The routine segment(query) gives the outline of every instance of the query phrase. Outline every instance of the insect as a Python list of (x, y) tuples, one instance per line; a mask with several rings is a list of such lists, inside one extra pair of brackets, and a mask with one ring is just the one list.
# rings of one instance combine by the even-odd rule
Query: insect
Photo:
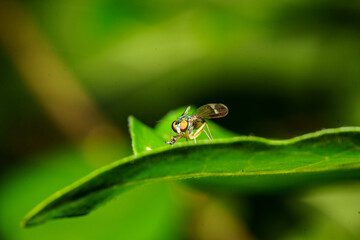
[[(164, 143), (172, 145), (179, 139), (183, 137), (187, 139), (193, 139), (196, 144), (196, 138), (204, 131), (210, 141), (213, 141), (213, 138), (207, 123), (206, 123), (205, 119), (208, 119), (224, 117), (228, 114), (228, 108), (223, 104), (211, 104), (207, 104), (202, 106), (195, 110), (195, 112), (191, 115), (187, 115), (191, 107), (192, 106), (188, 106), (184, 113), (176, 120), (171, 124), (172, 131), (171, 132), (171, 137), (170, 141)], [(204, 128), (206, 125), (209, 135)], [(177, 135), (173, 137), (173, 132), (177, 133)]]

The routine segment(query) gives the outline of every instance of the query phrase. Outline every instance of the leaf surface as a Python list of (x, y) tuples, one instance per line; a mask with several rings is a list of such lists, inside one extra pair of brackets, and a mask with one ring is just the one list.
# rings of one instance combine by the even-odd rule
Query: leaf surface
[[(160, 129), (163, 127), (158, 124), (156, 132), (134, 118), (130, 117), (130, 130), (133, 140), (134, 155), (122, 159), (95, 171), (71, 185), (57, 192), (33, 209), (24, 219), (22, 223), (25, 227), (41, 223), (51, 219), (83, 215), (88, 213), (108, 200), (121, 193), (136, 186), (154, 182), (187, 179), (205, 179), (215, 185), (234, 188), (239, 191), (256, 192), (265, 192), (274, 189), (304, 187), (317, 181), (325, 182), (349, 179), (360, 179), (360, 127), (347, 127), (323, 130), (287, 140), (272, 140), (250, 136), (243, 136), (227, 138), (218, 138), (214, 136), (221, 136), (222, 129), (213, 124), (212, 129), (215, 141), (199, 140), (196, 145), (192, 141), (176, 143), (173, 147), (164, 144)], [(233, 134), (227, 130), (225, 134)], [(151, 150), (146, 150), (147, 146)]]

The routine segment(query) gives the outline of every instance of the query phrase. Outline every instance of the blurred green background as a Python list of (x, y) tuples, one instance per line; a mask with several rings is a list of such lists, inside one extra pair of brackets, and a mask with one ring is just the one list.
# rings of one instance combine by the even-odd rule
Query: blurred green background
[(1, 75), (0, 106), (0, 239), (239, 239), (360, 239), (360, 186), (358, 182), (325, 186), (310, 186), (307, 191), (250, 196), (233, 193), (223, 196), (192, 189), (180, 183), (162, 184), (142, 187), (124, 194), (88, 216), (55, 221), (29, 229), (20, 229), (19, 224), (22, 217), (41, 200), (96, 168), (131, 154), (130, 140), (127, 128), (127, 117), (131, 114), (152, 127), (171, 109), (192, 104), (199, 106), (207, 103), (218, 102), (226, 104), (231, 112), (227, 117), (215, 122), (241, 135), (254, 135), (273, 138), (287, 138), (324, 128), (360, 125), (360, 3), (356, 1), (238, 1), (233, 0), (173, 1), (152, 0), (134, 1), (97, 0), (75, 1), (19, 1), (3, 0), (0, 4), (0, 71)]

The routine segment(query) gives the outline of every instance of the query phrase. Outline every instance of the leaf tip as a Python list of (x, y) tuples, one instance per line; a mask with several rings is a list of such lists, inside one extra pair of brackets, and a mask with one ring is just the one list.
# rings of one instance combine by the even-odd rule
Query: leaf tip
[(130, 115), (129, 114), (128, 119), (129, 127), (131, 125), (134, 119), (134, 116)]
[(20, 223), (20, 227), (25, 228), (27, 227), (27, 224), (26, 220), (22, 220)]
[(34, 215), (33, 210), (28, 213), (28, 214), (24, 216), (20, 223), (20, 226), (23, 228), (27, 228), (37, 224), (36, 220), (36, 216)]
[(20, 227), (25, 228), (27, 228), (33, 225), (35, 225), (31, 223), (31, 221), (32, 217), (25, 216), (21, 221), (20, 223)]

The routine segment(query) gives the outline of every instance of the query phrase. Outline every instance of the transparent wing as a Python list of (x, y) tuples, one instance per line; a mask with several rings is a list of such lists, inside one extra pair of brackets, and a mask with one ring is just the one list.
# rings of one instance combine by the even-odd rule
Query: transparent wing
[(185, 111), (181, 116), (187, 115), (191, 107), (192, 106), (188, 106), (186, 110)]
[(205, 119), (217, 118), (224, 117), (228, 114), (228, 108), (223, 104), (208, 104), (204, 105), (195, 110), (196, 111), (192, 114), (198, 116)]

